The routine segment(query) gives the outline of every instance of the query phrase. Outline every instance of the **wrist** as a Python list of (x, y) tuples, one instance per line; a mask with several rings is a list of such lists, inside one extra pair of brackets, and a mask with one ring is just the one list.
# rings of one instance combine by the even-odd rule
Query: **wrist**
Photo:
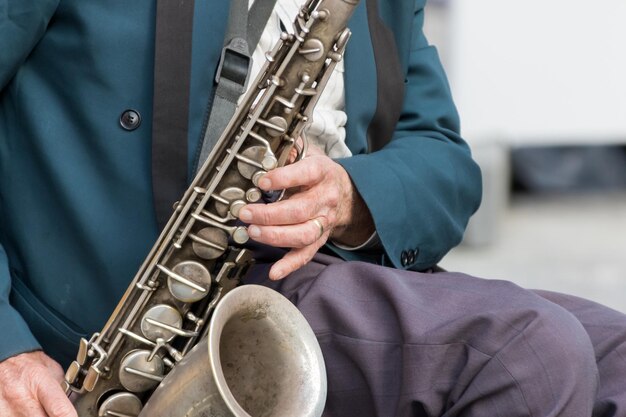
[(350, 179), (347, 180), (350, 181), (350, 194), (346, 220), (341, 224), (333, 229), (330, 238), (341, 246), (358, 247), (362, 245), (372, 238), (376, 231), (373, 219), (366, 204), (352, 183)]

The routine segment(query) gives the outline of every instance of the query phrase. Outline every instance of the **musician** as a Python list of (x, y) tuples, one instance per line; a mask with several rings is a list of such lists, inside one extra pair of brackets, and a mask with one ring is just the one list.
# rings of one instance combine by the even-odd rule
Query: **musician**
[[(424, 0), (361, 1), (349, 25), (353, 32), (343, 67), (338, 67), (326, 104), (320, 103), (324, 124), (311, 128), (314, 142), (309, 158), (267, 174), (259, 183), (264, 190), (289, 188), (290, 199), (268, 205), (249, 205), (240, 212), (255, 243), (258, 263), (248, 279), (274, 287), (291, 299), (306, 316), (319, 339), (327, 364), (329, 387), (326, 416), (592, 416), (626, 416), (626, 398), (622, 376), (626, 374), (626, 318), (622, 314), (584, 300), (557, 294), (527, 291), (507, 282), (483, 280), (456, 273), (436, 272), (436, 264), (460, 240), (469, 217), (477, 209), (481, 194), (480, 173), (459, 133), (459, 121), (439, 59), (422, 34)], [(227, 0), (197, 1), (194, 14), (188, 132), (188, 141), (156, 155), (152, 151), (152, 118), (155, 2), (43, 0), (0, 1), (0, 353), (0, 415), (70, 417), (76, 414), (59, 386), (63, 368), (74, 358), (79, 338), (100, 330), (159, 234), (154, 195), (160, 193), (152, 158), (166, 161), (186, 145), (182, 183), (190, 179), (219, 60), (228, 9)], [(294, 1), (279, 0), (266, 30), (276, 31), (293, 19), (284, 15)]]

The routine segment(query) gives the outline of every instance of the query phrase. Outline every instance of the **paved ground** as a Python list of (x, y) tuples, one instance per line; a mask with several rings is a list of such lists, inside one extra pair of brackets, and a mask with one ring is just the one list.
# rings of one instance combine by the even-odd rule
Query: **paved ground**
[(498, 237), (494, 244), (480, 247), (463, 244), (451, 252), (440, 265), (446, 269), (460, 271), (487, 278), (508, 279), (528, 288), (539, 288), (571, 293), (600, 302), (626, 313), (626, 193), (606, 195), (518, 197), (513, 199), (504, 212), (498, 230)]

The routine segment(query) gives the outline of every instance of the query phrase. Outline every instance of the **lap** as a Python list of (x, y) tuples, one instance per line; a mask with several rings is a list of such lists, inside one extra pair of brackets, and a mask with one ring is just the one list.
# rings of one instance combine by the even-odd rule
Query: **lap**
[[(559, 397), (563, 392), (578, 393), (569, 408), (577, 411), (568, 415), (590, 416), (590, 396), (595, 390), (595, 366), (589, 338), (580, 323), (565, 309), (539, 295), (504, 281), (485, 280), (458, 273), (441, 272), (426, 274), (398, 270), (357, 262), (345, 262), (329, 256), (318, 255), (314, 262), (279, 283), (263, 282), (278, 290), (298, 306), (318, 336), (327, 365), (329, 388), (327, 415), (347, 416), (425, 415), (481, 415), (487, 406), (493, 416), (542, 415), (539, 408), (561, 401)], [(269, 265), (261, 264), (252, 271), (257, 281), (263, 281)]]

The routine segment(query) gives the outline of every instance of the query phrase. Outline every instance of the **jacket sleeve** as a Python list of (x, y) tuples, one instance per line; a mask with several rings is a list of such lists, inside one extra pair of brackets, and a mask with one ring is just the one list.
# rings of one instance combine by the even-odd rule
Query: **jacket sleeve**
[[(0, 0), (0, 96), (16, 73), (19, 67), (26, 59), (43, 34), (60, 0)], [(20, 353), (40, 349), (40, 346), (20, 314), (10, 305), (9, 298), (11, 287), (11, 278), (9, 264), (4, 246), (0, 245), (0, 361)], [(0, 140), (4, 139), (4, 126), (0, 126)]]
[(0, 361), (17, 354), (40, 349), (40, 345), (21, 316), (9, 303), (9, 296), (11, 285), (11, 280), (6, 253), (0, 245), (0, 350)]
[[(460, 242), (469, 218), (478, 208), (482, 193), (480, 170), (471, 157), (470, 150), (459, 134), (460, 128), (458, 115), (452, 99), (448, 83), (435, 48), (429, 45), (422, 31), (424, 13), (422, 4), (415, 12), (402, 112), (391, 141), (379, 151), (355, 156), (338, 161), (347, 171), (372, 214), (384, 251), (382, 255), (383, 263), (390, 263), (397, 268), (421, 271), (431, 268), (452, 248)], [(339, 253), (345, 257), (355, 259), (353, 254)]]

